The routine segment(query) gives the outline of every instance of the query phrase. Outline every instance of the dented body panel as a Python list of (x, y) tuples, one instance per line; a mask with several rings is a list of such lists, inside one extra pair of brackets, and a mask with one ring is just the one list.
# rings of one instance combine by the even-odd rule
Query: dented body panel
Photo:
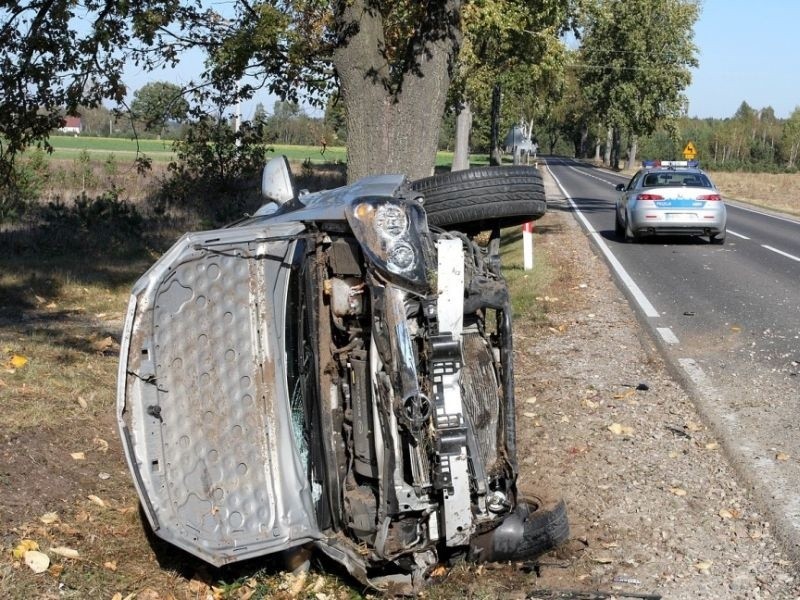
[[(134, 286), (125, 321), (117, 391), (117, 417), (127, 459), (147, 519), (157, 535), (216, 566), (312, 543), (368, 586), (411, 592), (419, 589), (437, 563), (463, 556), (479, 561), (525, 557), (529, 551), (528, 505), (517, 497), (510, 304), (496, 252), (480, 248), (463, 234), (429, 230), (421, 199), (399, 175), (372, 177), (345, 188), (296, 197), (228, 228), (183, 236)], [(266, 180), (288, 181), (279, 171)]]

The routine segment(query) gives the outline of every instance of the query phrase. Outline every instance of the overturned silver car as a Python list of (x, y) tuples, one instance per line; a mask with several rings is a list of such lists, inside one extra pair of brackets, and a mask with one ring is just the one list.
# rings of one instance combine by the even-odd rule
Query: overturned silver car
[[(542, 553), (567, 537), (564, 503), (545, 507), (536, 497), (522, 498), (517, 489), (511, 319), (508, 291), (500, 272), (497, 237), (484, 249), (463, 232), (538, 218), (545, 210), (539, 174), (528, 168), (482, 169), (409, 183), (401, 176), (374, 176), (347, 187), (311, 194), (296, 194), (286, 160), (279, 157), (265, 167), (263, 189), (270, 202), (251, 217), (224, 229), (184, 235), (134, 286), (126, 317), (119, 370), (117, 413), (126, 456), (147, 520), (158, 536), (217, 566), (311, 543), (344, 566), (359, 580), (377, 588), (418, 590), (436, 564), (458, 558), (480, 561), (519, 559)], [(428, 222), (459, 227), (448, 230)]]

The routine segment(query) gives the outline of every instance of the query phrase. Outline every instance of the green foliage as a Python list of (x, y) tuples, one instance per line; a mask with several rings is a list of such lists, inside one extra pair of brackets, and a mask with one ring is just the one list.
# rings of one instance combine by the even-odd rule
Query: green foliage
[(595, 0), (590, 3), (581, 30), (579, 73), (581, 87), (590, 105), (604, 124), (614, 128), (617, 139), (623, 131), (635, 135), (649, 134), (665, 121), (674, 120), (682, 113), (686, 103), (683, 92), (691, 81), (690, 68), (697, 66), (696, 47), (692, 41), (694, 25), (700, 9), (695, 0)]
[(44, 152), (39, 148), (20, 162), (13, 165), (9, 176), (4, 183), (0, 179), (0, 224), (16, 222), (22, 218), (30, 204), (38, 199), (41, 190), (47, 182), (50, 174)]
[(451, 95), (453, 106), (465, 100), (469, 102), (474, 114), (472, 148), (482, 151), (489, 151), (490, 112), (492, 88), (499, 83), (503, 94), (503, 105), (499, 127), (501, 139), (510, 127), (522, 119), (543, 119), (551, 104), (562, 96), (566, 48), (559, 37), (569, 28), (578, 8), (575, 0), (551, 0), (534, 3), (523, 0), (478, 0), (465, 4), (462, 14), (464, 37)]
[(142, 121), (148, 131), (162, 132), (169, 121), (183, 121), (186, 117), (189, 110), (189, 104), (183, 96), (183, 90), (180, 86), (167, 82), (161, 82), (157, 81), (146, 84), (135, 92), (130, 108), (135, 120)]
[(156, 208), (162, 211), (171, 206), (191, 208), (211, 224), (219, 224), (236, 218), (258, 201), (258, 175), (264, 164), (266, 151), (262, 141), (262, 132), (260, 127), (244, 122), (237, 133), (224, 119), (201, 118), (190, 125), (185, 139), (173, 143), (177, 158), (169, 166), (171, 177), (165, 184)]

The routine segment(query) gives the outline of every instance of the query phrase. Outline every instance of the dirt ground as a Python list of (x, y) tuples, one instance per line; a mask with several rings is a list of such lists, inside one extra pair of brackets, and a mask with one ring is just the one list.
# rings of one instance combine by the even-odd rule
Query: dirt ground
[[(458, 567), (447, 570), (422, 595), (428, 598), (627, 598), (800, 598), (797, 567), (786, 558), (747, 490), (740, 486), (717, 441), (698, 415), (685, 391), (673, 378), (582, 231), (563, 205), (554, 202), (548, 215), (537, 223), (536, 252), (555, 274), (551, 288), (539, 300), (546, 308), (547, 324), (534, 326), (521, 319), (515, 325), (519, 457), (522, 488), (544, 489), (567, 499), (572, 536), (563, 547), (531, 563)], [(176, 598), (310, 598), (328, 600), (370, 596), (342, 574), (319, 576), (331, 564), (316, 564), (307, 578), (299, 582), (272, 561), (250, 561), (231, 569), (215, 570), (173, 548), (148, 539), (141, 524), (136, 496), (125, 466), (114, 420), (113, 391), (121, 319), (112, 319), (87, 325), (102, 343), (108, 331), (113, 343), (63, 350), (63, 360), (69, 368), (101, 371), (108, 388), (95, 395), (56, 394), (44, 408), (57, 424), (41, 428), (34, 422), (0, 428), (0, 598), (93, 598), (153, 600)], [(31, 311), (22, 322), (0, 319), (3, 352), (30, 344), (37, 311)], [(24, 399), (35, 381), (23, 380), (7, 366), (0, 376), (0, 396), (4, 407)], [(33, 540), (50, 559), (50, 568), (38, 576), (11, 552), (24, 540)], [(124, 310), (125, 294), (121, 294), (119, 314)]]

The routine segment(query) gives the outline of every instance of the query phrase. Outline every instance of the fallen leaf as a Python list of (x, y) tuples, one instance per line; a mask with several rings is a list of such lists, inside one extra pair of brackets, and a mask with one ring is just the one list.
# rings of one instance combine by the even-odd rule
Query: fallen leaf
[(789, 455), (783, 452), (778, 452), (775, 457), (777, 461), (787, 461), (790, 457)]
[(111, 600), (122, 600), (122, 595), (119, 591), (112, 596)]
[(63, 557), (68, 558), (76, 559), (80, 557), (79, 552), (72, 548), (61, 546), (56, 547), (51, 547), (50, 552)]
[(445, 575), (447, 571), (447, 568), (443, 565), (440, 564), (435, 567), (431, 573), (431, 577), (440, 577)]
[(523, 412), (523, 416), (530, 418), (536, 418), (538, 415), (536, 413), (530, 412)]
[(109, 449), (109, 445), (107, 441), (99, 437), (95, 437), (93, 441), (98, 451), (105, 453)]
[(86, 400), (82, 397), (80, 395), (77, 399), (77, 402), (81, 408), (85, 410), (86, 409), (88, 408), (88, 404)]
[(64, 570), (64, 566), (60, 564), (54, 564), (49, 567), (48, 572), (51, 576), (57, 579), (60, 577)]
[(719, 444), (716, 442), (710, 442), (704, 445), (707, 450), (715, 450), (719, 448)]
[(95, 495), (90, 495), (86, 497), (93, 503), (102, 508), (106, 508), (107, 506), (106, 502), (97, 496)]
[(117, 564), (116, 561), (106, 561), (103, 566), (108, 570), (113, 571), (111, 572), (116, 572), (117, 568)]
[(75, 460), (85, 460), (86, 458), (85, 453), (83, 452), (73, 452), (75, 453), (71, 453), (71, 457)]
[(99, 353), (104, 353), (109, 350), (113, 348), (115, 343), (111, 336), (108, 336), (102, 339), (93, 341), (90, 345), (92, 349)]
[(612, 425), (608, 426), (608, 430), (612, 432), (615, 435), (632, 435), (634, 432), (634, 428), (630, 426), (625, 426), (618, 423), (613, 423)]
[(599, 403), (591, 400), (587, 398), (583, 400), (582, 404), (586, 407), (592, 409), (598, 408), (599, 407)]
[(51, 524), (59, 520), (58, 514), (55, 512), (48, 512), (44, 514), (38, 519), (43, 523), (46, 524)]
[(98, 477), (102, 480), (107, 480), (111, 478), (111, 476), (109, 473), (105, 472), (100, 472), (98, 475)]
[(703, 574), (708, 574), (709, 570), (713, 564), (713, 561), (698, 561), (693, 567)]
[(740, 511), (734, 508), (726, 509), (728, 508), (723, 508), (718, 513), (721, 518), (726, 519), (737, 519), (741, 515)]
[(527, 398), (525, 401), (526, 404), (535, 404), (537, 401), (537, 397), (535, 396), (534, 396)]
[(687, 491), (682, 488), (677, 487), (673, 487), (668, 490), (672, 493), (677, 496), (682, 497), (687, 495)]
[(697, 432), (701, 430), (702, 426), (694, 422), (690, 421), (685, 424), (685, 427), (688, 431), (693, 432)]
[(742, 329), (740, 326), (734, 325), (729, 329), (733, 332), (737, 332), (737, 333), (742, 331)]
[(38, 305), (39, 304), (43, 304), (47, 302), (48, 301), (44, 298), (38, 295), (34, 294), (34, 297)]
[(33, 540), (27, 539), (23, 539), (12, 551), (12, 555), (14, 559), (21, 560), (24, 556), (27, 551), (34, 550), (38, 550), (39, 546), (37, 542)]
[(597, 563), (602, 564), (610, 564), (614, 561), (611, 557), (603, 556), (599, 556), (597, 557), (593, 557), (592, 560)]
[(602, 547), (606, 549), (611, 549), (619, 547), (619, 544), (615, 542), (609, 542), (607, 543), (603, 542), (605, 543), (601, 543)]
[(15, 354), (10, 358), (9, 363), (13, 368), (18, 369), (22, 368), (28, 363), (28, 359), (26, 357), (19, 355)]
[(24, 555), (24, 562), (33, 572), (39, 574), (45, 572), (50, 565), (50, 558), (45, 554), (36, 550), (27, 550)]

